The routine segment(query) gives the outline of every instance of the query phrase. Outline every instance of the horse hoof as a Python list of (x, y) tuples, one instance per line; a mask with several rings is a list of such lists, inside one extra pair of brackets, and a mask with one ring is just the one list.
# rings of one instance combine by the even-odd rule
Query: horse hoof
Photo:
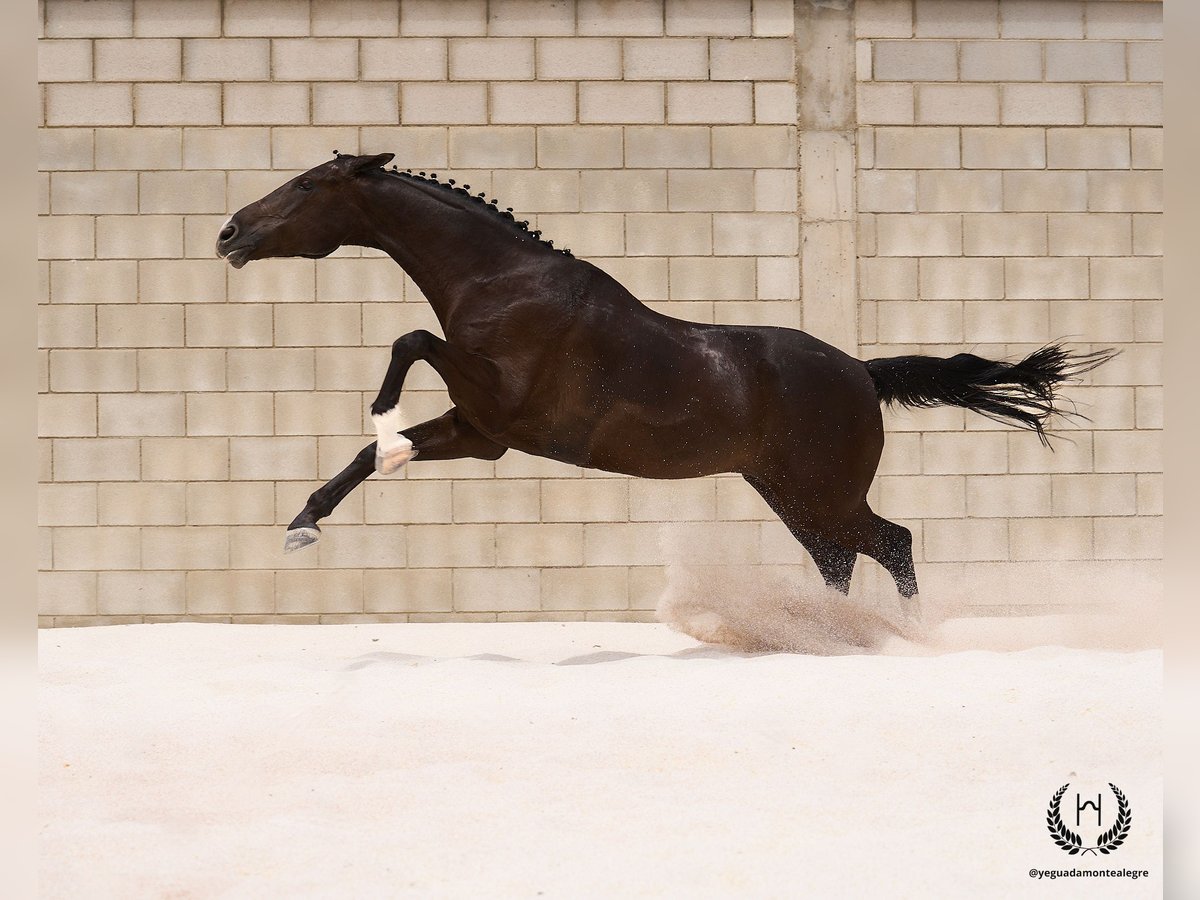
[(406, 446), (401, 446), (383, 453), (377, 452), (375, 458), (375, 468), (377, 473), (383, 475), (389, 475), (397, 471), (417, 455), (416, 449), (410, 444)]
[(310, 527), (302, 527), (289, 529), (286, 534), (284, 548), (284, 553), (290, 553), (316, 543), (320, 537), (320, 529), (314, 525)]

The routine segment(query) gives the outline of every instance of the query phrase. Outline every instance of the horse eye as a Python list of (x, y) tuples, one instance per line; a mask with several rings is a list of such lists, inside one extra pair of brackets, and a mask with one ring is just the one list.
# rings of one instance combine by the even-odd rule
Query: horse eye
[(308, 180), (302, 180), (297, 185), (298, 189), (305, 191), (311, 191), (313, 186), (312, 182)]

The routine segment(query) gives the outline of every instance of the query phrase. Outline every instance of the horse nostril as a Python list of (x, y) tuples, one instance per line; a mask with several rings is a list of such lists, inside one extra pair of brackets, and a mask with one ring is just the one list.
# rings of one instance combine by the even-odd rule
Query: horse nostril
[(238, 227), (233, 223), (229, 223), (219, 232), (219, 241), (226, 242), (232, 239), (238, 232)]

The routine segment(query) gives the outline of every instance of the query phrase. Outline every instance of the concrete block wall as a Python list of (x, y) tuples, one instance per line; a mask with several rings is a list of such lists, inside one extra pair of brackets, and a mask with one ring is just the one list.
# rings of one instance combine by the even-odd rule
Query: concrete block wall
[[(414, 462), (400, 477), (372, 478), (340, 505), (317, 549), (283, 557), (282, 531), (308, 496), (371, 439), (366, 413), (398, 334), (438, 325), (415, 287), (389, 259), (349, 248), (326, 260), (274, 260), (234, 271), (212, 256), (215, 232), (227, 214), (339, 151), (396, 153), (398, 164), (467, 181), (532, 219), (546, 235), (611, 272), (650, 305), (689, 320), (806, 326), (867, 357), (919, 350), (1015, 353), (1053, 336), (1078, 334), (1126, 352), (1075, 394), (1094, 417), (1052, 456), (1029, 437), (945, 410), (893, 417), (875, 507), (915, 528), (924, 584), (1015, 572), (1037, 560), (1090, 567), (1158, 558), (1161, 295), (1159, 265), (1161, 4), (865, 2), (846, 13), (780, 0), (45, 0), (39, 37), (40, 122), (41, 614), (45, 625), (190, 619), (246, 622), (651, 617), (668, 562), (701, 550), (705, 561), (805, 567), (805, 554), (739, 477), (660, 484), (576, 469), (511, 451), (498, 461)], [(450, 402), (430, 368), (414, 367), (402, 403), (414, 422), (442, 413)], [(887, 587), (875, 566), (862, 562), (859, 591)], [(812, 69), (818, 31), (834, 64)], [(971, 599), (984, 609), (1004, 602), (995, 589)]]
[(984, 356), (1017, 356), (1051, 339), (1065, 339), (1079, 349), (1118, 347), (1122, 355), (1067, 392), (1090, 421), (1064, 422), (1054, 454), (1040, 447), (1035, 437), (956, 410), (887, 415), (890, 438), (873, 496), (880, 514), (906, 520), (919, 537), (918, 567), (927, 584), (945, 580), (987, 591), (1002, 585), (1036, 585), (1044, 572), (1070, 573), (1057, 581), (1058, 599), (1087, 602), (1107, 578), (1153, 573), (1162, 550), (1162, 5), (1158, 3), (985, 0), (858, 0), (856, 16), (860, 336), (862, 357), (922, 352), (946, 355), (967, 347)]

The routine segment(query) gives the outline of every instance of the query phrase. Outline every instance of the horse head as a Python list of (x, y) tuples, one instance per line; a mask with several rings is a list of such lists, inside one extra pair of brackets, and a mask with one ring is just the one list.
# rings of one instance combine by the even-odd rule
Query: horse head
[(323, 258), (352, 240), (361, 215), (355, 206), (353, 185), (358, 178), (377, 171), (394, 157), (391, 153), (366, 156), (340, 155), (335, 153), (335, 158), (295, 177), (270, 193), (233, 214), (220, 229), (215, 252), (237, 269), (250, 260), (277, 257)]

